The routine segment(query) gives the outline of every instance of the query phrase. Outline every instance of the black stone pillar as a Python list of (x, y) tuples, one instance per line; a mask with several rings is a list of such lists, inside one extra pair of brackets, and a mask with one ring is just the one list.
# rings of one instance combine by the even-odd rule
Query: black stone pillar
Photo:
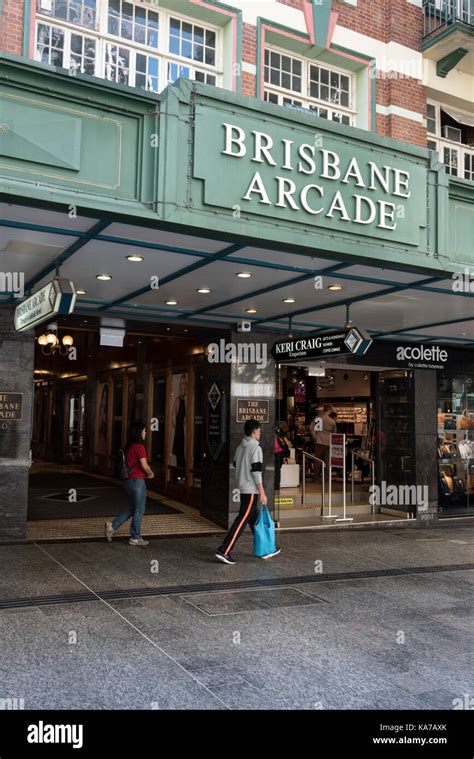
[(88, 332), (86, 345), (87, 353), (87, 375), (85, 421), (85, 433), (84, 444), (86, 453), (84, 458), (86, 471), (94, 472), (94, 455), (95, 435), (96, 415), (97, 411), (96, 404), (96, 385), (97, 377), (94, 358), (98, 349), (97, 344), (98, 339), (96, 332)]
[[(241, 333), (232, 330), (223, 340), (228, 349), (222, 352), (223, 343), (217, 340), (220, 350), (219, 363), (205, 362), (205, 382), (206, 402), (203, 480), (202, 493), (202, 515), (228, 529), (240, 507), (233, 466), (234, 453), (244, 434), (244, 423), (237, 420), (237, 409), (239, 399), (244, 406), (248, 401), (263, 401), (262, 407), (268, 406), (268, 421), (263, 422), (261, 441), (264, 460), (264, 483), (270, 508), (273, 508), (274, 485), (274, 439), (275, 417), (275, 390), (276, 386), (275, 363), (270, 351), (275, 341), (271, 334), (261, 332)], [(223, 439), (219, 440), (216, 430), (220, 413), (225, 413), (226, 421)], [(213, 410), (212, 404), (217, 398), (216, 387), (222, 396)], [(213, 401), (206, 396), (214, 389), (216, 396)], [(231, 350), (240, 361), (230, 362)], [(212, 450), (218, 446), (214, 456)]]
[(147, 383), (148, 376), (147, 374), (148, 366), (145, 362), (145, 338), (138, 339), (137, 350), (137, 363), (136, 386), (136, 410), (135, 419), (145, 419), (147, 406), (146, 405)]
[(418, 526), (430, 526), (436, 523), (438, 519), (438, 471), (437, 448), (437, 372), (426, 370), (414, 370), (413, 378), (415, 401), (414, 405), (415, 421), (415, 448), (416, 486), (428, 486), (428, 504), (425, 510), (417, 508), (417, 520)]
[(13, 393), (22, 394), (22, 404), (21, 419), (0, 419), (0, 540), (17, 540), (26, 538), (26, 530), (32, 411), (34, 355), (34, 335), (31, 331), (26, 334), (17, 333), (14, 328), (14, 306), (0, 305), (0, 394)]

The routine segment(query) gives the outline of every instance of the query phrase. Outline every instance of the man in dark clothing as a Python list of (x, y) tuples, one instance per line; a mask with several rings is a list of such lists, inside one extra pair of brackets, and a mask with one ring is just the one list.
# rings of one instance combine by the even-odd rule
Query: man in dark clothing
[[(263, 453), (259, 442), (261, 434), (261, 425), (256, 419), (246, 421), (244, 427), (245, 436), (237, 448), (234, 459), (234, 465), (236, 469), (236, 479), (240, 494), (240, 510), (226, 537), (214, 556), (222, 562), (228, 564), (236, 564), (230, 553), (248, 522), (253, 532), (254, 526), (259, 514), (259, 498), (263, 507), (267, 504), (267, 499), (263, 485)], [(274, 553), (261, 557), (265, 559), (281, 553), (279, 548)]]

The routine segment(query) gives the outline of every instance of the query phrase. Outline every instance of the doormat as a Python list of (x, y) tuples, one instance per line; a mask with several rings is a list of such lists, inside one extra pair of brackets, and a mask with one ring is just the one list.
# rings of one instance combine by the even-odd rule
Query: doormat
[(75, 498), (71, 500), (69, 493), (57, 493), (44, 496), (40, 497), (39, 500), (46, 500), (64, 502), (71, 503), (88, 501), (93, 500), (97, 498), (97, 496), (91, 495), (85, 495), (76, 493)]

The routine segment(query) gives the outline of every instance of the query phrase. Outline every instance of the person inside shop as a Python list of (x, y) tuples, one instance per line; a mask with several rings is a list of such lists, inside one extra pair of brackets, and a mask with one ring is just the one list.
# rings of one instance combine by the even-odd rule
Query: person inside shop
[(274, 448), (275, 460), (274, 466), (275, 475), (274, 484), (275, 490), (279, 490), (281, 481), (281, 469), (285, 459), (289, 458), (290, 454), (290, 451), (288, 443), (285, 437), (284, 431), (281, 426), (275, 428)]
[[(315, 418), (311, 433), (314, 443), (314, 456), (323, 461), (327, 466), (329, 465), (330, 439), (330, 435), (336, 431), (336, 419), (337, 415), (330, 404), (324, 404), (322, 416)], [(314, 477), (315, 481), (319, 481), (321, 476), (321, 470), (322, 466), (320, 461), (315, 461), (315, 473)]]
[[(240, 509), (238, 515), (215, 555), (218, 560), (226, 564), (232, 565), (236, 563), (230, 552), (242, 534), (248, 522), (252, 532), (259, 515), (259, 500), (264, 507), (267, 503), (267, 498), (263, 484), (263, 453), (260, 445), (261, 425), (256, 419), (250, 419), (245, 422), (244, 429), (244, 437), (236, 450), (234, 458), (234, 466), (236, 470), (236, 484), (240, 493)], [(277, 548), (274, 552), (261, 557), (267, 559), (279, 554), (281, 549)]]
[(105, 532), (107, 540), (111, 542), (115, 531), (127, 520), (131, 519), (130, 535), (129, 544), (135, 546), (146, 546), (150, 542), (141, 537), (141, 523), (145, 512), (147, 496), (145, 479), (154, 479), (154, 474), (147, 461), (147, 453), (144, 443), (146, 436), (146, 425), (140, 421), (136, 421), (131, 426), (129, 437), (125, 450), (125, 458), (129, 473), (128, 478), (123, 481), (129, 504), (128, 508), (112, 521), (105, 524)]

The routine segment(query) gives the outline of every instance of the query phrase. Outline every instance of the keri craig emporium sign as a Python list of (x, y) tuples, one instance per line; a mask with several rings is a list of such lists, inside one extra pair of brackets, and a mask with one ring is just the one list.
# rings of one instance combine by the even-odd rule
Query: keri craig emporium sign
[(352, 140), (335, 132), (318, 131), (307, 124), (251, 117), (245, 113), (198, 108), (196, 112), (194, 165), (194, 177), (204, 179), (203, 204), (229, 209), (236, 213), (264, 215), (278, 224), (279, 220), (319, 227), (329, 232), (334, 231), (373, 237), (416, 246), (420, 245), (420, 228), (426, 226), (426, 167), (423, 162), (377, 145), (371, 145), (359, 138)]

